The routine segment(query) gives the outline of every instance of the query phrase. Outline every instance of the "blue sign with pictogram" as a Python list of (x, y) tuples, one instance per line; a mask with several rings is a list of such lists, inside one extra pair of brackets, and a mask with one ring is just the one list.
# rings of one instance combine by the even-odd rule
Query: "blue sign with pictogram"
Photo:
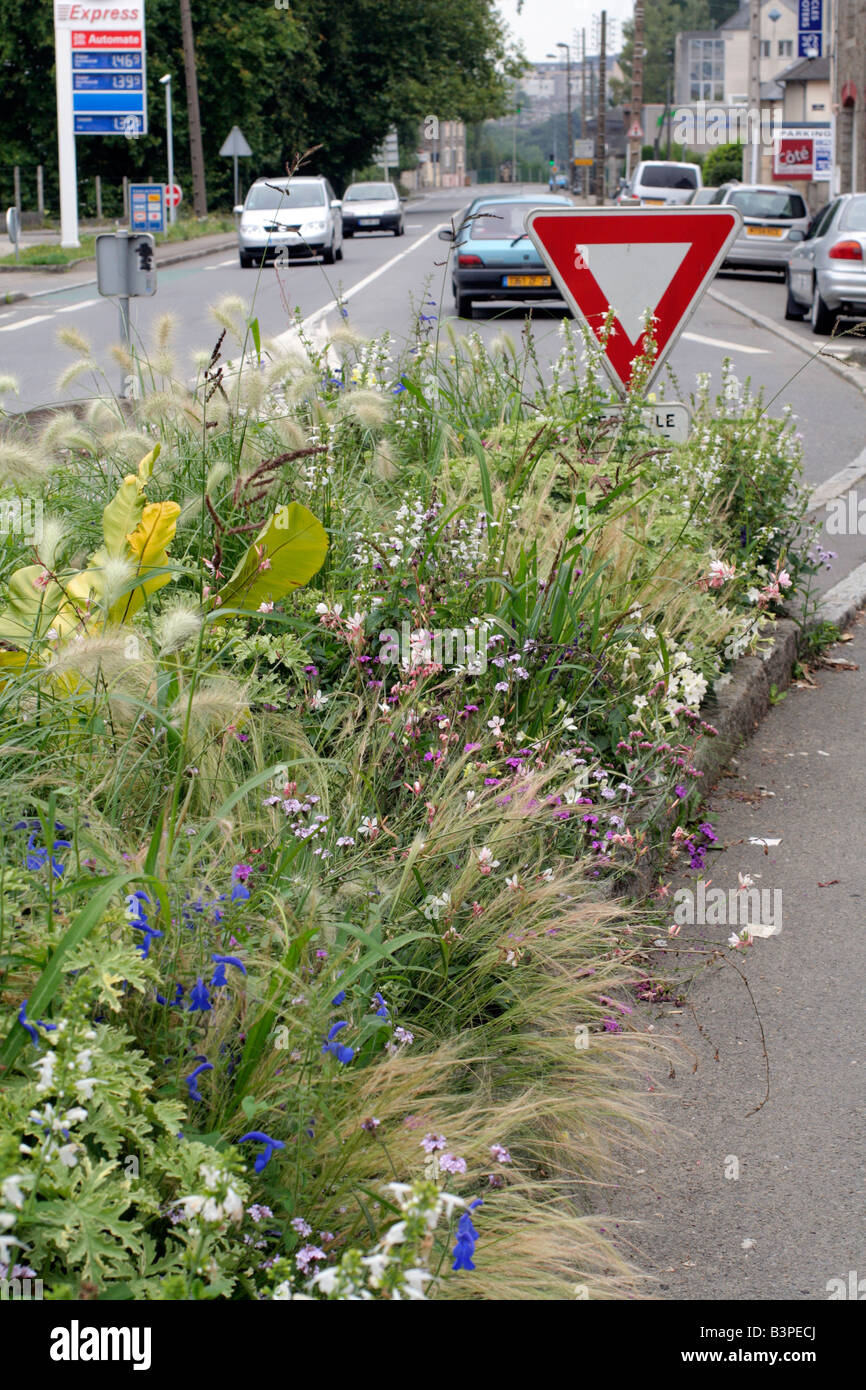
[(130, 228), (134, 231), (165, 233), (166, 205), (165, 187), (161, 184), (149, 184), (147, 185), (129, 185)]
[(823, 0), (798, 0), (798, 57), (803, 58), (814, 58), (822, 56), (823, 50)]

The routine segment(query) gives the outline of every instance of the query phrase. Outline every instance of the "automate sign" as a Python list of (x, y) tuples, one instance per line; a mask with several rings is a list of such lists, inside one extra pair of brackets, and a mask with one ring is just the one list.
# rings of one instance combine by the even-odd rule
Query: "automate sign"
[[(548, 266), (567, 303), (603, 345), (603, 362), (616, 389), (625, 396), (631, 384), (635, 365), (645, 350), (647, 315), (651, 316), (657, 354), (646, 384), (655, 377), (725, 257), (743, 222), (740, 213), (732, 207), (621, 209), (539, 209), (529, 213), (525, 223), (528, 234)], [(605, 328), (609, 315), (613, 318), (610, 332)]]
[(70, 4), (55, 0), (55, 21), (58, 43), (58, 90), (60, 86), (60, 64), (66, 65), (60, 47), (68, 48), (72, 72), (72, 117), (74, 134), (139, 136), (147, 133), (146, 68), (144, 0), (126, 6)]
[(129, 185), (130, 225), (133, 231), (165, 233), (166, 228), (165, 224), (166, 202), (166, 188), (160, 184)]

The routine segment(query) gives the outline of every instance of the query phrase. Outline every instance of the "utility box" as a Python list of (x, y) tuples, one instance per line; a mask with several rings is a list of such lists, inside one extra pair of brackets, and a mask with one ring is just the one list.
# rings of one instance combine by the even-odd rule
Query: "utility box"
[(130, 233), (122, 230), (114, 234), (103, 234), (96, 237), (96, 254), (98, 290), (101, 295), (124, 298), (155, 295), (157, 287), (154, 237), (146, 233)]

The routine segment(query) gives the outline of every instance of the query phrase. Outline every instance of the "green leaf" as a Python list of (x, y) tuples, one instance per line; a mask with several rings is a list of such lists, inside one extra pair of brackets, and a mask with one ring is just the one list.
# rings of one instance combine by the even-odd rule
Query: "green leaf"
[(248, 1119), (252, 1121), (260, 1106), (260, 1102), (251, 1096), (247, 1095), (241, 1101), (241, 1107)]
[(262, 602), (275, 602), (309, 581), (321, 568), (328, 550), (327, 534), (318, 519), (301, 504), (294, 502), (280, 507), (249, 548), (218, 597), (217, 607), (249, 612), (257, 611)]
[(126, 535), (135, 531), (143, 515), (145, 504), (145, 498), (141, 481), (133, 475), (129, 475), (124, 481), (114, 497), (104, 510), (103, 517), (103, 532), (106, 553), (113, 558), (126, 558), (130, 554)]
[(44, 567), (37, 564), (17, 570), (9, 580), (6, 606), (0, 616), (0, 640), (25, 647), (34, 639), (41, 639), (47, 631), (60, 604), (65, 599), (62, 590), (56, 582), (50, 581), (45, 591), (36, 587), (34, 581), (44, 573)]
[(260, 327), (258, 318), (256, 317), (250, 321), (249, 327), (253, 340), (257, 356), (261, 357), (261, 342)]

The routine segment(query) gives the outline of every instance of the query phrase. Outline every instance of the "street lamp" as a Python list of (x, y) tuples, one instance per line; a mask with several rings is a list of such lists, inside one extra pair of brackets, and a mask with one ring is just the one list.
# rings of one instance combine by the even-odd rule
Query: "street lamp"
[(566, 58), (567, 106), (567, 139), (569, 182), (569, 192), (573, 192), (574, 172), (574, 149), (572, 115), (571, 60), (570, 47), (568, 43), (558, 42), (555, 47), (565, 50)]
[(176, 210), (172, 194), (174, 183), (173, 148), (172, 97), (172, 74), (165, 74), (158, 80), (165, 87), (166, 97), (166, 136), (167, 142), (169, 221), (172, 226), (176, 220)]

